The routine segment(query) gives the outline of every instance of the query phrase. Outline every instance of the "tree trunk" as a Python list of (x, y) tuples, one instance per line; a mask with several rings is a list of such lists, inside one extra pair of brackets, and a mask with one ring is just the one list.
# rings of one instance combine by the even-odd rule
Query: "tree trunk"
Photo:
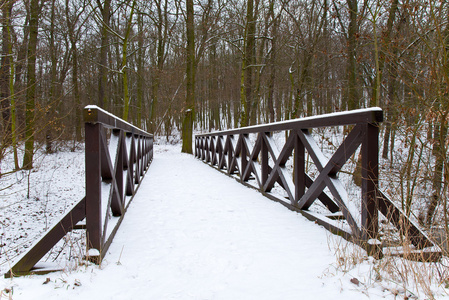
[[(8, 53), (10, 57), (10, 70), (9, 84), (10, 96), (11, 118), (11, 133), (13, 152), (15, 171), (20, 169), (18, 160), (17, 143), (18, 138), (17, 127), (17, 112), (16, 105), (14, 84), (15, 70), (15, 63), (13, 58), (13, 54), (11, 28), (11, 23), (12, 22), (8, 21), (7, 26), (7, 31), (9, 38), (9, 42), (10, 40), (9, 46)], [(6, 17), (10, 18), (11, 9)], [(12, 10), (12, 4), (11, 7)]]
[(79, 15), (78, 12), (75, 12), (76, 16), (73, 20), (70, 14), (69, 0), (66, 0), (66, 12), (65, 10), (67, 28), (68, 32), (72, 55), (72, 74), (71, 78), (73, 89), (73, 98), (75, 106), (75, 141), (81, 141), (82, 137), (82, 115), (81, 117), (82, 110), (80, 97), (79, 76), (79, 56), (75, 31), (76, 21)]
[(195, 96), (195, 46), (194, 23), (194, 17), (193, 0), (186, 0), (186, 16), (187, 14), (186, 23), (187, 49), (186, 84), (186, 98), (182, 131), (182, 152), (193, 154), (192, 147), (193, 121), (195, 114), (194, 110)]
[(26, 123), (25, 134), (25, 151), (23, 161), (23, 169), (31, 169), (33, 166), (34, 144), (35, 122), (35, 112), (36, 90), (36, 53), (37, 47), (38, 25), (40, 12), (39, 1), (37, 0), (31, 0), (30, 3), (29, 40), (28, 46), (27, 81), (25, 116)]
[(0, 69), (0, 99), (3, 122), (3, 128), (2, 132), (3, 138), (0, 142), (5, 145), (10, 144), (11, 142), (11, 122), (10, 93), (9, 85), (10, 79), (10, 69), (11, 59), (9, 54), (10, 46), (10, 36), (8, 31), (10, 22), (10, 14), (12, 10), (12, 6), (10, 0), (4, 0), (0, 2), (1, 6), (2, 14), (2, 46), (1, 53), (2, 53)]
[(46, 130), (46, 134), (45, 138), (46, 142), (46, 153), (53, 153), (52, 144), (52, 138), (54, 127), (54, 115), (56, 111), (57, 103), (57, 86), (57, 60), (56, 56), (55, 33), (55, 0), (52, 0), (51, 5), (50, 28), (50, 39), (49, 44), (51, 69), (50, 74), (51, 80), (50, 84), (49, 99), (47, 99), (47, 103), (46, 120), (48, 123)]
[(123, 99), (124, 105), (123, 114), (123, 118), (125, 121), (129, 121), (129, 117), (130, 99), (129, 95), (128, 76), (127, 64), (128, 48), (129, 38), (131, 30), (132, 22), (136, 1), (133, 1), (131, 11), (127, 25), (126, 32), (123, 40), (122, 51), (122, 64), (121, 68), (123, 76), (122, 80), (123, 84)]
[(275, 17), (274, 10), (274, 0), (270, 0), (269, 5), (269, 16), (271, 20), (272, 24), (271, 33), (272, 40), (271, 41), (271, 51), (270, 56), (268, 62), (269, 77), (268, 86), (267, 110), (268, 118), (268, 122), (275, 122), (274, 94), (275, 87), (276, 71), (276, 65), (277, 39), (278, 21)]
[(251, 108), (253, 104), (253, 78), (255, 42), (255, 35), (256, 27), (254, 15), (254, 0), (248, 0), (247, 3), (246, 24), (245, 29), (245, 42), (244, 57), (242, 62), (241, 99), (242, 108), (241, 113), (241, 120), (240, 125), (243, 127), (250, 125), (251, 112)]
[(357, 23), (358, 13), (358, 4), (357, 0), (347, 0), (350, 18), (348, 30), (348, 45), (347, 49), (348, 57), (347, 74), (348, 78), (347, 93), (347, 106), (348, 110), (359, 108), (359, 95), (357, 81), (357, 57), (356, 59), (357, 51), (357, 41), (358, 27)]
[(143, 63), (144, 59), (145, 51), (143, 47), (144, 40), (143, 31), (143, 21), (142, 14), (139, 13), (137, 18), (138, 22), (138, 39), (137, 62), (137, 115), (136, 126), (140, 128), (142, 127), (142, 112), (143, 108), (144, 88), (144, 70)]
[(159, 97), (160, 81), (161, 75), (163, 71), (165, 59), (165, 54), (168, 36), (169, 32), (168, 15), (167, 8), (168, 10), (168, 4), (167, 0), (165, 0), (162, 7), (162, 1), (156, 1), (156, 5), (158, 19), (155, 25), (157, 29), (157, 38), (156, 61), (156, 67), (152, 74), (151, 93), (150, 116), (150, 132), (156, 133), (158, 120), (158, 105)]
[(447, 115), (442, 115), (440, 122), (441, 122), (440, 126), (435, 126), (440, 130), (437, 132), (435, 132), (435, 143), (433, 149), (433, 153), (435, 157), (435, 169), (433, 177), (433, 194), (430, 200), (428, 207), (426, 219), (426, 223), (428, 226), (432, 225), (433, 219), (436, 209), (442, 198), (441, 193), (442, 188), (443, 172), (446, 154), (445, 143), (448, 131), (448, 126), (446, 121)]
[(98, 5), (102, 14), (102, 20), (103, 24), (101, 28), (101, 43), (99, 63), (98, 100), (98, 106), (107, 109), (107, 103), (108, 101), (106, 92), (106, 88), (108, 79), (107, 60), (108, 56), (109, 40), (109, 35), (108, 28), (110, 21), (110, 12), (111, 0), (105, 0), (103, 6), (101, 5), (100, 0), (97, 0)]

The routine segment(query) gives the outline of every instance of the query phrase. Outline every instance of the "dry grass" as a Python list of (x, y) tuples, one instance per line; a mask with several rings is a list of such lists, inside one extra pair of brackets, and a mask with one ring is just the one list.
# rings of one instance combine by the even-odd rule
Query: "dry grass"
[[(386, 255), (380, 259), (369, 258), (364, 250), (358, 246), (339, 237), (329, 234), (328, 239), (329, 249), (335, 253), (336, 262), (334, 266), (337, 272), (354, 275), (355, 274), (364, 280), (363, 285), (368, 293), (372, 289), (380, 289), (384, 292), (389, 291), (396, 299), (436, 299), (439, 297), (449, 295), (449, 258), (445, 256), (437, 262), (423, 262), (390, 255)], [(402, 246), (406, 256), (413, 250), (406, 244)]]

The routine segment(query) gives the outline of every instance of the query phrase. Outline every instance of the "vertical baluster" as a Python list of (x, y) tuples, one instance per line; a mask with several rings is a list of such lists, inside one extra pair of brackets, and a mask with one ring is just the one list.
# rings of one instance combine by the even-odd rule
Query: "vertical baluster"
[(295, 134), (294, 155), (294, 172), (293, 177), (294, 175), (295, 194), (294, 205), (296, 206), (298, 202), (305, 193), (305, 148), (296, 130), (292, 130), (290, 134)]
[(227, 170), (228, 174), (232, 174), (233, 172), (233, 170), (231, 169), (233, 154), (233, 147), (232, 143), (233, 135), (228, 135), (227, 138), (227, 153), (228, 157), (227, 164)]
[(240, 172), (241, 180), (244, 181), (248, 181), (248, 179), (246, 178), (244, 178), (244, 173), (246, 169), (248, 164), (247, 153), (246, 145), (246, 141), (248, 137), (248, 134), (242, 134), (241, 137), (241, 150), (240, 154), (241, 158), (241, 168)]
[[(268, 170), (269, 170), (268, 159), (268, 148), (264, 137), (262, 137), (261, 142), (261, 153), (260, 151), (261, 159), (261, 186), (262, 192), (266, 192), (263, 189), (267, 181), (269, 173)], [(259, 134), (268, 136), (271, 134), (268, 132), (264, 132), (266, 133), (261, 133)]]

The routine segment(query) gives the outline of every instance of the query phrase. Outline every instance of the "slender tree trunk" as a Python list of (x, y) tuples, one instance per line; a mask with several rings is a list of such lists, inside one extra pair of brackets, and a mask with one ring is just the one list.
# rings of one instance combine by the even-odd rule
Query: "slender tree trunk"
[(132, 23), (136, 2), (137, 1), (133, 1), (131, 11), (127, 25), (126, 31), (123, 42), (122, 49), (123, 56), (122, 57), (122, 63), (123, 85), (123, 97), (124, 101), (123, 118), (124, 120), (129, 121), (130, 98), (129, 95), (128, 76), (127, 61), (128, 51), (128, 47), (129, 39), (131, 31)]
[[(19, 91), (23, 89), (25, 84), (24, 85), (25, 79), (23, 75), (28, 51), (29, 30), (30, 28), (29, 24), (30, 20), (30, 15), (31, 14), (27, 13), (24, 24), (23, 29), (23, 33), (24, 39), (18, 50), (17, 56), (17, 60), (15, 66), (15, 90)], [(13, 34), (10, 35), (13, 36)]]
[(10, 15), (12, 8), (12, 6), (9, 0), (4, 0), (0, 2), (2, 13), (2, 46), (1, 53), (2, 53), (0, 69), (0, 99), (3, 122), (3, 139), (1, 142), (6, 144), (10, 144), (11, 140), (11, 122), (10, 93), (9, 85), (10, 77), (10, 64), (11, 59), (9, 54), (10, 44), (11, 42), (9, 33)]
[(105, 0), (102, 6), (100, 0), (97, 0), (97, 2), (102, 14), (102, 20), (103, 24), (101, 28), (101, 43), (99, 63), (98, 99), (98, 103), (97, 105), (106, 109), (108, 101), (106, 92), (106, 88), (108, 79), (107, 60), (108, 56), (109, 40), (109, 36), (108, 27), (110, 23), (110, 12), (111, 0)]
[(359, 94), (358, 92), (359, 88), (357, 85), (357, 57), (356, 59), (357, 51), (357, 40), (358, 28), (357, 24), (358, 12), (358, 4), (357, 0), (347, 0), (350, 18), (348, 30), (348, 45), (347, 49), (348, 55), (347, 77), (348, 75), (347, 98), (347, 106), (348, 110), (352, 110), (359, 107)]
[(209, 80), (210, 82), (210, 87), (209, 100), (211, 112), (210, 129), (214, 129), (221, 130), (220, 115), (220, 103), (218, 89), (218, 79), (217, 64), (218, 66), (217, 60), (216, 41), (210, 47), (209, 57), (211, 77)]
[(195, 46), (194, 23), (194, 15), (193, 0), (186, 0), (186, 25), (187, 47), (186, 87), (186, 98), (182, 131), (182, 137), (183, 141), (182, 146), (182, 152), (192, 154), (193, 119), (195, 115), (194, 107), (195, 101)]
[(268, 110), (267, 112), (269, 117), (267, 122), (275, 122), (274, 94), (275, 86), (276, 70), (277, 38), (278, 32), (277, 34), (278, 28), (278, 21), (275, 17), (274, 10), (274, 6), (275, 0), (269, 0), (269, 17), (272, 23), (271, 34), (272, 39), (271, 42), (271, 51), (270, 56), (268, 62), (268, 68), (270, 73), (268, 85), (268, 93), (267, 106)]
[(57, 60), (56, 56), (55, 33), (55, 0), (52, 0), (51, 5), (50, 28), (50, 42), (49, 40), (51, 70), (50, 73), (51, 79), (49, 97), (47, 104), (46, 119), (48, 123), (46, 131), (46, 153), (53, 153), (52, 144), (52, 138), (54, 126), (54, 115), (56, 110), (57, 104), (56, 105), (57, 99), (57, 86)]
[[(380, 88), (382, 79), (383, 71), (386, 59), (387, 48), (390, 47), (392, 34), (393, 32), (393, 27), (398, 6), (400, 0), (393, 0), (390, 7), (389, 11), (389, 15), (386, 28), (383, 32), (380, 45), (378, 45), (377, 40), (377, 35), (375, 35), (374, 40), (376, 60), (376, 75), (373, 86), (373, 92), (371, 102), (371, 106), (379, 106), (380, 98)], [(376, 24), (373, 24), (373, 32), (376, 33)]]
[(428, 226), (432, 225), (434, 215), (436, 209), (442, 198), (441, 193), (442, 188), (443, 172), (445, 162), (446, 154), (446, 149), (445, 145), (446, 139), (448, 132), (448, 127), (446, 119), (448, 115), (442, 115), (440, 121), (440, 126), (437, 126), (438, 130), (436, 133), (435, 142), (433, 150), (433, 153), (435, 157), (435, 169), (433, 177), (433, 194), (430, 200), (428, 207), (426, 219), (426, 223)]
[(138, 39), (137, 62), (137, 120), (136, 124), (140, 129), (142, 126), (142, 112), (143, 108), (144, 88), (144, 75), (143, 64), (145, 51), (143, 47), (144, 38), (143, 33), (143, 21), (142, 14), (139, 13), (137, 18), (138, 22)]
[[(11, 132), (13, 152), (15, 170), (19, 170), (20, 168), (18, 160), (17, 143), (18, 138), (17, 129), (17, 112), (16, 105), (14, 84), (15, 72), (15, 65), (13, 57), (13, 53), (11, 29), (11, 23), (12, 22), (8, 21), (7, 26), (7, 31), (9, 38), (10, 44), (9, 42), (9, 47), (8, 52), (10, 59), (10, 71), (9, 84), (10, 96), (11, 118)], [(11, 9), (6, 17), (10, 18)], [(11, 7), (12, 10), (12, 4)]]
[(35, 122), (35, 113), (36, 91), (36, 53), (37, 47), (38, 25), (40, 12), (39, 1), (37, 0), (30, 0), (30, 10), (29, 33), (28, 53), (27, 74), (27, 83), (25, 113), (26, 124), (25, 133), (25, 151), (23, 161), (23, 169), (31, 169), (33, 166), (34, 144)]
[(76, 134), (75, 136), (77, 141), (81, 141), (82, 137), (82, 118), (81, 113), (82, 107), (81, 103), (79, 86), (78, 79), (78, 70), (79, 66), (78, 59), (78, 51), (75, 40), (71, 41), (73, 54), (72, 61), (72, 76), (73, 92), (76, 108), (75, 115), (76, 113)]
[(253, 78), (255, 42), (255, 35), (256, 27), (254, 15), (254, 0), (248, 0), (247, 3), (246, 22), (245, 33), (245, 44), (244, 57), (242, 62), (241, 99), (242, 108), (241, 113), (241, 127), (247, 126), (250, 124), (251, 110), (252, 104), (254, 100), (253, 97)]
[(157, 29), (157, 38), (156, 61), (156, 68), (153, 72), (152, 76), (151, 91), (150, 120), (150, 125), (152, 126), (149, 131), (153, 132), (158, 129), (156, 125), (158, 122), (158, 115), (160, 80), (162, 72), (164, 67), (166, 46), (169, 32), (168, 15), (167, 11), (168, 7), (168, 1), (166, 0), (164, 2), (160, 1), (156, 1), (156, 6), (158, 18), (158, 21), (155, 25)]
[(76, 35), (75, 31), (76, 21), (77, 18), (72, 19), (70, 15), (69, 0), (66, 0), (66, 21), (69, 37), (71, 47), (72, 57), (72, 78), (71, 78), (73, 89), (73, 95), (75, 107), (75, 141), (81, 141), (82, 137), (82, 115), (81, 117), (82, 110), (80, 97), (79, 78), (79, 63), (78, 59), (79, 55), (77, 45)]
[[(393, 109), (394, 93), (396, 85), (396, 79), (393, 75), (391, 69), (388, 76), (390, 78), (389, 82), (388, 97), (385, 109), (385, 117), (386, 121), (384, 139), (383, 145), (382, 158), (386, 159), (388, 158), (389, 148), (389, 142), (391, 135), (392, 128), (392, 124), (390, 120), (391, 117), (389, 116), (393, 114)], [(392, 143), (392, 148), (394, 144), (395, 143)], [(391, 156), (390, 159), (394, 159)]]
[(78, 50), (75, 39), (71, 39), (72, 51), (72, 76), (73, 94), (75, 102), (75, 124), (76, 122), (75, 136), (77, 141), (81, 141), (82, 137), (82, 121), (81, 110), (82, 110), (80, 97), (80, 93), (78, 79), (78, 71), (79, 67), (78, 58)]

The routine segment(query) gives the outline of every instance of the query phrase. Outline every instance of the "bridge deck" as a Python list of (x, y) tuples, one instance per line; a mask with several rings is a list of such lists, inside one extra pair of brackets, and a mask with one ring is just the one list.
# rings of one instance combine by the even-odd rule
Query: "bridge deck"
[[(278, 204), (267, 199), (257, 192), (241, 185), (189, 155), (180, 154), (178, 149), (157, 147), (154, 160), (137, 195), (133, 201), (100, 269), (89, 267), (87, 272), (75, 272), (65, 281), (71, 284), (75, 277), (82, 286), (67, 289), (39, 288), (46, 300), (61, 297), (68, 299), (269, 299), (361, 299), (365, 297), (350, 280), (350, 276), (326, 276), (334, 273), (335, 256), (328, 246), (328, 239), (341, 240), (335, 236), (331, 236), (326, 230)], [(53, 283), (61, 275), (49, 274)], [(27, 290), (14, 293), (26, 297)], [(32, 296), (36, 297), (36, 289), (30, 289)]]

